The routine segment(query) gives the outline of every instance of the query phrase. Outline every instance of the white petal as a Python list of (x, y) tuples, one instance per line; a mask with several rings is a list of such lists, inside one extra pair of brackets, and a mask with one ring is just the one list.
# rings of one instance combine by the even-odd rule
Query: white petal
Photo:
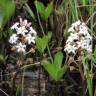
[(13, 29), (18, 28), (16, 27), (20, 24), (18, 22), (16, 23), (10, 28)]

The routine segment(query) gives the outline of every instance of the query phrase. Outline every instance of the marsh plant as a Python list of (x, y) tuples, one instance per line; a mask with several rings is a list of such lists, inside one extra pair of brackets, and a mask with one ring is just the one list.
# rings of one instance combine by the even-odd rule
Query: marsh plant
[[(83, 82), (82, 86), (84, 83), (86, 78), (88, 86), (89, 96), (92, 96), (93, 92), (92, 94), (93, 90), (92, 88), (93, 84), (92, 82), (93, 74), (92, 72), (93, 68), (93, 64), (88, 62), (90, 61), (92, 57), (91, 58), (92, 52), (92, 36), (89, 34), (88, 29), (88, 28), (85, 23), (80, 21), (79, 19), (78, 21), (77, 21), (71, 25), (71, 26), (68, 30), (69, 33), (70, 31), (70, 34), (67, 40), (66, 39), (66, 44), (64, 50), (66, 52), (68, 53), (66, 54), (70, 54), (75, 62), (79, 68), (80, 73), (83, 81), (81, 82)], [(76, 62), (75, 58), (76, 54), (78, 57), (76, 58), (77, 60)], [(83, 74), (82, 65), (83, 64), (84, 72)], [(84, 95), (84, 93), (83, 91), (82, 95)], [(83, 90), (84, 92), (84, 88)], [(70, 59), (70, 56), (69, 57)], [(80, 63), (77, 63), (78, 62)], [(90, 66), (92, 67), (89, 67)]]
[[(35, 70), (34, 66), (37, 68), (38, 72), (38, 96), (42, 96), (41, 93), (41, 76), (40, 78), (41, 70), (44, 74), (45, 78), (47, 82), (51, 84), (51, 81), (55, 83), (56, 91), (60, 88), (58, 86), (60, 82), (64, 82), (64, 90), (63, 90), (65, 94), (61, 95), (72, 96), (91, 96), (96, 95), (96, 86), (93, 85), (95, 76), (95, 73), (93, 69), (96, 69), (96, 31), (96, 27), (95, 29), (96, 23), (96, 16), (95, 18), (96, 12), (96, 1), (94, 0), (44, 0), (46, 1), (34, 0), (1, 0), (0, 3), (0, 45), (1, 43), (0, 61), (1, 67), (4, 63), (7, 67), (7, 58), (10, 62), (10, 58), (15, 64), (16, 62), (15, 67), (11, 77), (12, 84), (12, 88), (15, 89), (16, 86), (16, 96), (24, 96), (24, 72), (25, 72), (27, 68), (31, 68), (32, 67), (31, 71)], [(20, 73), (22, 73), (21, 79), (21, 85), (17, 85), (15, 84), (16, 76)], [(80, 84), (76, 84), (76, 80), (74, 78), (74, 77), (81, 81)], [(12, 20), (16, 18), (14, 18), (15, 15), (20, 19), (18, 20)], [(29, 57), (31, 57), (30, 58), (31, 63), (27, 62)], [(76, 93), (76, 89), (76, 88), (81, 91)], [(55, 96), (59, 96), (60, 95), (56, 92)], [(75, 88), (73, 86), (78, 85), (78, 87)], [(6, 92), (2, 91), (4, 94), (8, 94)], [(0, 68), (0, 73), (2, 70), (2, 68)], [(32, 1), (32, 7), (31, 5), (30, 1), (31, 3)], [(50, 91), (48, 95), (49, 96), (50, 95)], [(14, 13), (15, 10), (17, 12), (15, 13)], [(71, 82), (70, 84), (67, 82)], [(47, 90), (46, 88), (45, 86), (45, 90)], [(13, 15), (13, 13), (15, 14), (14, 16)], [(47, 84), (44, 85), (47, 86)], [(51, 95), (54, 96), (54, 94)], [(17, 22), (12, 22), (15, 21)], [(10, 28), (8, 27), (11, 26)]]
[(78, 50), (81, 50), (81, 52), (84, 48), (86, 50), (88, 54), (91, 54), (92, 50), (92, 36), (89, 34), (88, 29), (85, 23), (80, 21), (79, 19), (78, 21), (77, 21), (74, 23), (72, 25), (68, 30), (68, 31), (70, 34), (70, 35), (67, 40), (66, 43), (64, 50), (64, 51), (68, 53), (68, 54), (71, 53), (75, 55), (76, 55), (77, 52), (78, 54)]
[[(14, 71), (13, 78), (13, 85), (15, 88), (14, 80), (15, 82), (16, 76), (17, 76), (19, 72), (23, 70), (23, 74), (25, 72), (25, 68), (20, 68), (25, 65), (26, 66), (27, 64), (25, 60), (28, 59), (24, 57), (27, 57), (25, 56), (31, 53), (34, 53), (35, 51), (35, 41), (37, 33), (33, 28), (31, 25), (31, 22), (27, 22), (29, 21), (26, 19), (23, 20), (23, 18), (19, 17), (19, 22), (14, 23), (11, 27), (12, 32), (13, 32), (9, 39), (9, 42), (11, 46), (11, 50), (18, 55), (17, 56), (16, 58), (18, 59), (17, 62), (18, 69), (15, 73)], [(18, 91), (20, 89), (22, 92), (22, 96), (23, 94), (23, 88), (24, 76), (22, 76), (22, 83), (21, 87), (20, 85), (18, 90), (18, 88), (17, 86), (17, 90), (16, 94), (19, 94)], [(22, 90), (21, 89), (22, 87)]]
[(9, 41), (9, 42), (12, 46), (12, 49), (16, 50), (18, 53), (26, 53), (26, 46), (29, 45), (30, 45), (32, 49), (32, 44), (35, 44), (36, 32), (33, 28), (32, 29), (31, 22), (28, 23), (27, 19), (26, 18), (23, 22), (23, 20), (20, 16), (19, 21), (20, 22), (16, 22), (11, 28), (11, 29), (14, 33), (10, 36)]

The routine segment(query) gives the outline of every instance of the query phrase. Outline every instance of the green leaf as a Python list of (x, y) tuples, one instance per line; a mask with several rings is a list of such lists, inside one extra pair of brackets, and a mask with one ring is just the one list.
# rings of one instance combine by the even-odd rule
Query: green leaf
[(66, 71), (68, 67), (69, 66), (63, 66), (59, 71), (58, 69), (57, 76), (57, 81), (61, 79), (63, 75), (63, 73), (64, 75)]
[(96, 46), (93, 54), (93, 58), (95, 64), (96, 63)]
[[(54, 64), (50, 64), (50, 62), (46, 60), (44, 60), (42, 61), (42, 65), (44, 68), (55, 81), (56, 81), (60, 80), (63, 75), (63, 73), (64, 75), (68, 67), (66, 66), (68, 65), (63, 65), (65, 66), (61, 67), (63, 56), (64, 55), (60, 52), (58, 52), (57, 54), (56, 52), (54, 59), (55, 57), (54, 61), (55, 63)], [(57, 59), (57, 60), (56, 61), (56, 59)], [(59, 61), (59, 59), (60, 59), (60, 60)]]
[(41, 38), (39, 37), (36, 38), (36, 46), (39, 52), (42, 53), (43, 53), (47, 46), (51, 38), (52, 34), (53, 33), (48, 33), (48, 35)]
[(16, 96), (21, 96), (22, 89), (20, 85), (18, 85), (16, 91)]
[(69, 4), (70, 8), (70, 12), (72, 16), (72, 20), (74, 21), (78, 20), (78, 15), (79, 17), (78, 12), (78, 8), (75, 6), (78, 6), (78, 1), (76, 0), (69, 0), (70, 6)]
[(47, 20), (51, 14), (53, 10), (53, 4), (52, 3), (48, 4), (48, 5), (45, 10), (45, 20)]
[(84, 5), (88, 4), (89, 0), (80, 0), (81, 4)]
[(7, 60), (8, 56), (4, 56), (3, 54), (0, 54), (0, 63), (3, 63)]
[(42, 43), (41, 38), (37, 37), (36, 40), (36, 46), (39, 52), (42, 52)]
[(0, 54), (0, 62), (4, 61), (4, 59), (3, 55)]
[(40, 15), (43, 20), (47, 20), (51, 14), (53, 10), (53, 3), (52, 2), (47, 5), (47, 7), (45, 7), (43, 3), (36, 0), (34, 3), (35, 3), (35, 6), (37, 10), (40, 14)]
[(63, 56), (62, 52), (59, 52), (55, 54), (54, 59), (54, 64), (56, 67), (56, 68), (60, 69), (61, 67), (62, 62), (63, 58)]
[(5, 23), (6, 24), (13, 14), (15, 9), (15, 5), (14, 0), (0, 0), (0, 28), (4, 27)]
[(52, 36), (52, 32), (48, 32), (47, 36), (49, 41), (50, 41)]
[(35, 5), (37, 9), (40, 13), (44, 13), (45, 9), (45, 8), (44, 4), (36, 0), (35, 3)]
[(40, 14), (43, 19), (45, 16), (44, 17), (45, 13), (45, 8), (44, 4), (36, 0), (34, 3), (35, 3), (35, 6), (37, 10)]
[(32, 18), (35, 19), (34, 13), (33, 12), (30, 7), (26, 2), (25, 4), (25, 8)]
[(48, 61), (44, 60), (43, 59), (42, 64), (45, 69), (54, 80), (58, 80), (57, 79), (56, 69), (54, 65), (49, 63)]
[(93, 90), (93, 83), (92, 85), (93, 81), (92, 83), (93, 79), (92, 78), (88, 78), (87, 80), (87, 84), (89, 93), (89, 96), (93, 96), (93, 92), (92, 94)]
[(3, 13), (1, 9), (0, 11), (0, 28), (1, 28), (3, 20)]
[(48, 37), (46, 36), (45, 35), (42, 39), (42, 51), (44, 51), (48, 44)]
[(48, 43), (48, 39), (45, 37), (42, 38), (38, 37), (36, 39), (36, 46), (39, 52), (42, 53), (43, 53)]

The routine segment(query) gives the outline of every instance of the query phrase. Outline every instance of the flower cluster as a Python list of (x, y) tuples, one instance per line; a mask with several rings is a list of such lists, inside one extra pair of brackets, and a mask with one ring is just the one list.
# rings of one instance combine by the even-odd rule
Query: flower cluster
[(32, 27), (30, 22), (28, 23), (29, 22), (25, 19), (24, 21), (22, 18), (19, 18), (19, 22), (16, 22), (11, 28), (12, 31), (13, 29), (14, 33), (10, 36), (9, 40), (9, 44), (10, 43), (15, 46), (12, 46), (18, 51), (16, 52), (21, 52), (25, 53), (26, 51), (27, 44), (28, 45), (35, 44), (35, 40), (37, 32), (36, 34), (36, 32)]
[(66, 53), (67, 51), (69, 55), (69, 53), (75, 54), (77, 54), (75, 53), (79, 50), (77, 49), (82, 49), (80, 50), (84, 49), (89, 53), (93, 52), (92, 51), (92, 37), (88, 32), (88, 28), (85, 23), (80, 21), (79, 19), (78, 21), (77, 21), (71, 25), (71, 26), (68, 30), (68, 31), (70, 34), (70, 35), (67, 40), (66, 43), (64, 50)]

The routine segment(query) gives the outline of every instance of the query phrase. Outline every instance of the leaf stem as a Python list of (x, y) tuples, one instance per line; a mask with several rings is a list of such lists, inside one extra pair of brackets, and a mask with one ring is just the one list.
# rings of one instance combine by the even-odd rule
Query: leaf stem
[[(43, 27), (41, 23), (40, 17), (37, 9), (37, 15), (39, 24), (42, 32), (45, 37), (45, 33)], [(53, 59), (48, 45), (47, 46), (48, 53), (51, 59), (51, 63), (53, 63)]]

